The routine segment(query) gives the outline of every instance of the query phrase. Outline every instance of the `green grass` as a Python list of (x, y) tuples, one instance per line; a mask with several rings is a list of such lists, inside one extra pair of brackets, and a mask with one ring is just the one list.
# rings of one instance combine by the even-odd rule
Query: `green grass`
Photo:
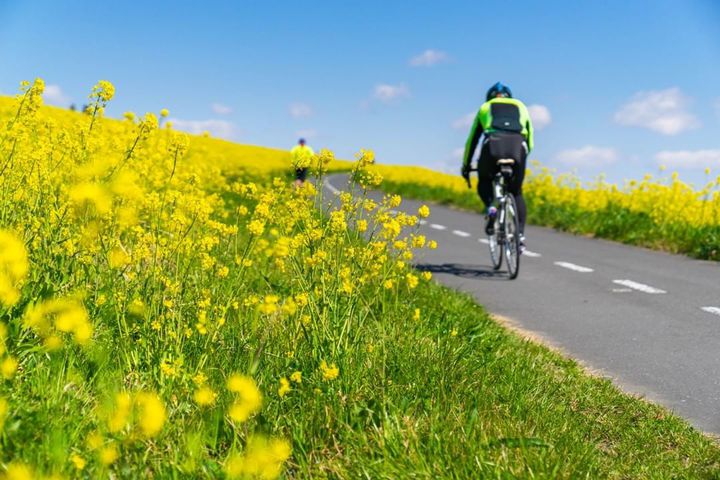
[(491, 320), (484, 310), (467, 297), (436, 285), (423, 285), (417, 294), (423, 314), (421, 321), (409, 322), (395, 311), (377, 312), (383, 321), (362, 323), (357, 335), (375, 342), (374, 354), (358, 352), (344, 358), (341, 367), (343, 381), (334, 395), (320, 397), (311, 393), (280, 403), (277, 414), (284, 418), (301, 418), (301, 422), (286, 425), (296, 447), (294, 472), (303, 477), (362, 478), (679, 478), (709, 478), (719, 475), (720, 451), (712, 441), (659, 407), (620, 393), (609, 381), (589, 376), (575, 363), (539, 345), (521, 339)]

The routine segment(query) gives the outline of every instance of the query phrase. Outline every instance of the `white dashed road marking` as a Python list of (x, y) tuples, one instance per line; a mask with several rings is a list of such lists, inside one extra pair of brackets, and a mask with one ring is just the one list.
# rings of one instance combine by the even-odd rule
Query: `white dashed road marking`
[(708, 306), (704, 307), (701, 307), (702, 310), (708, 313), (709, 313), (720, 316), (720, 307)]
[(485, 244), (489, 244), (489, 240), (485, 238), (480, 238), (477, 240), (481, 243)]
[(430, 227), (437, 230), (446, 230), (447, 228), (446, 226), (432, 223), (431, 222)]
[(614, 288), (613, 287), (612, 292), (617, 293), (625, 293), (632, 292), (632, 289), (628, 288)]
[(426, 225), (427, 223), (427, 221), (422, 219), (420, 219), (419, 222), (420, 225)]
[(335, 187), (326, 180), (325, 180), (324, 184), (332, 193), (336, 194), (340, 193), (340, 190)]
[(664, 294), (668, 292), (651, 286), (636, 282), (631, 280), (624, 279), (622, 280), (613, 280), (613, 283), (620, 285), (649, 294)]
[(568, 269), (582, 273), (589, 273), (594, 271), (592, 268), (586, 267), (563, 261), (554, 262), (555, 265)]
[(469, 233), (464, 231), (458, 230), (453, 230), (452, 233), (458, 236), (463, 237), (469, 237), (472, 235)]

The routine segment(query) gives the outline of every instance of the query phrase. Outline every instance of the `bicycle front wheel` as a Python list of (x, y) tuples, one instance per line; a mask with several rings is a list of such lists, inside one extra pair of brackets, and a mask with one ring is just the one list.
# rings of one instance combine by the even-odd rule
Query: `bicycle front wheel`
[(505, 234), (504, 251), (510, 279), (515, 279), (519, 273), (520, 251), (520, 242), (519, 223), (515, 201), (512, 195), (507, 195), (505, 205), (504, 226)]
[(501, 268), (503, 257), (503, 249), (501, 244), (498, 240), (498, 233), (500, 229), (500, 214), (495, 217), (494, 231), (493, 235), (489, 235), (487, 237), (493, 269), (497, 271)]

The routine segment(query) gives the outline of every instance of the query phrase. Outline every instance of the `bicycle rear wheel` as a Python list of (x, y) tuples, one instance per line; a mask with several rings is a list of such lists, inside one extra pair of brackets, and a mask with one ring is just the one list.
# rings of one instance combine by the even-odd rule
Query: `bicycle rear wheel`
[(493, 269), (497, 271), (501, 268), (503, 257), (503, 250), (502, 246), (498, 240), (498, 233), (500, 229), (499, 214), (495, 216), (494, 234), (487, 237)]
[(519, 223), (515, 201), (512, 195), (507, 195), (505, 205), (506, 210), (504, 215), (505, 231), (504, 251), (510, 279), (515, 279), (519, 273), (520, 251)]

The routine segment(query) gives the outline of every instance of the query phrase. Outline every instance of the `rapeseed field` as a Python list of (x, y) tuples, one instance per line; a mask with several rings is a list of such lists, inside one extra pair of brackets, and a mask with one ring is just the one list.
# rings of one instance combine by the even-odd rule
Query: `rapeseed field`
[[(549, 226), (577, 233), (586, 234), (693, 256), (705, 259), (720, 260), (720, 177), (713, 177), (710, 170), (706, 169), (707, 182), (700, 189), (682, 181), (677, 172), (660, 176), (646, 175), (640, 180), (629, 180), (620, 185), (608, 182), (602, 177), (585, 184), (573, 174), (560, 174), (534, 161), (528, 171), (523, 190), (528, 207), (528, 221), (533, 224)], [(419, 167), (381, 167), (384, 178), (383, 189), (413, 198), (426, 199), (480, 211), (483, 207), (474, 189), (469, 189), (461, 176), (444, 174)]]

